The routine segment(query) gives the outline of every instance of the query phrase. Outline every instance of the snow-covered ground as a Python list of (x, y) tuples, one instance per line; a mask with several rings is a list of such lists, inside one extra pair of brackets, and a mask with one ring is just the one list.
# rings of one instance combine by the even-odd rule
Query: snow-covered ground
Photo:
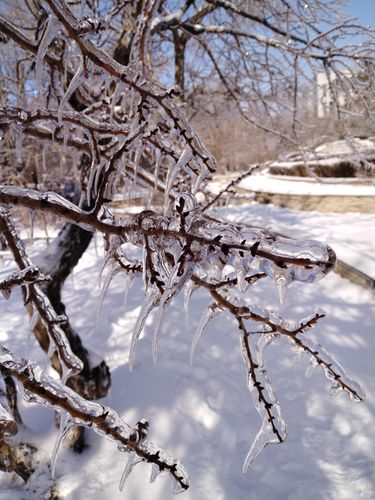
[[(242, 463), (261, 421), (247, 389), (245, 367), (241, 359), (237, 328), (226, 314), (219, 315), (209, 324), (198, 345), (193, 367), (189, 365), (190, 344), (199, 319), (209, 299), (204, 291), (192, 295), (189, 317), (185, 317), (181, 296), (171, 306), (161, 332), (158, 364), (152, 364), (151, 344), (153, 315), (149, 319), (137, 348), (135, 369), (129, 374), (127, 363), (131, 332), (142, 302), (141, 283), (134, 283), (129, 293), (127, 307), (123, 305), (124, 280), (120, 274), (115, 277), (103, 305), (100, 324), (96, 326), (96, 312), (100, 291), (97, 286), (99, 269), (104, 257), (99, 239), (96, 248), (93, 243), (66, 284), (64, 296), (68, 312), (87, 346), (99, 356), (104, 356), (112, 371), (112, 390), (104, 402), (116, 409), (129, 424), (134, 425), (141, 417), (151, 421), (150, 438), (182, 461), (191, 476), (191, 488), (180, 497), (189, 500), (346, 500), (375, 498), (375, 338), (374, 334), (375, 310), (374, 295), (332, 273), (316, 284), (295, 284), (289, 288), (285, 306), (279, 306), (276, 290), (259, 281), (252, 289), (255, 304), (270, 305), (292, 320), (306, 317), (315, 307), (323, 307), (328, 315), (311, 334), (367, 389), (367, 400), (362, 403), (352, 403), (343, 394), (332, 401), (328, 395), (329, 383), (318, 368), (309, 379), (305, 377), (308, 359), (294, 362), (294, 353), (287, 342), (280, 340), (269, 346), (266, 359), (290, 433), (285, 444), (267, 447), (256, 461), (247, 475), (242, 474)], [(131, 474), (122, 493), (118, 492), (118, 483), (127, 458), (113, 444), (88, 431), (88, 447), (81, 456), (63, 449), (57, 464), (57, 487), (62, 498), (73, 500), (89, 499), (168, 500), (172, 498), (170, 479), (162, 474), (152, 485), (148, 482), (151, 466), (140, 463)], [(373, 217), (361, 215), (321, 215), (254, 204), (230, 209), (226, 214), (230, 218), (268, 226), (291, 235), (303, 234), (332, 243), (341, 258), (355, 264), (348, 256), (348, 248), (353, 247), (353, 256), (368, 274), (373, 274), (372, 254), (375, 240)], [(32, 337), (28, 343), (27, 324), (19, 291), (8, 301), (1, 300), (0, 341), (19, 355), (46, 362)], [(41, 455), (46, 461), (52, 450), (56, 431), (51, 410), (24, 403), (25, 422), (43, 436)], [(0, 500), (40, 499), (38, 489), (24, 491), (6, 474), (0, 473)], [(0, 272), (0, 279), (14, 269), (4, 266)]]
[[(320, 179), (309, 177), (281, 176), (271, 175), (266, 172), (261, 172), (246, 178), (240, 182), (239, 187), (250, 192), (261, 192), (300, 195), (327, 196), (361, 196), (374, 197), (374, 205), (375, 203), (375, 184), (374, 179), (369, 179), (365, 181), (362, 179), (344, 179), (338, 178)], [(214, 181), (209, 184), (209, 190), (215, 193), (224, 188), (229, 181), (227, 176), (217, 176)]]

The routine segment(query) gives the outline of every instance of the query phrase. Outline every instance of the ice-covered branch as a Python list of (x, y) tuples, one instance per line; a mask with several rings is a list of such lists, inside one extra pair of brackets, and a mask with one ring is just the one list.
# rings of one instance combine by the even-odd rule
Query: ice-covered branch
[(216, 195), (202, 208), (202, 212), (206, 210), (217, 203), (222, 196), (226, 193), (230, 194), (235, 187), (243, 180), (247, 177), (252, 175), (259, 167), (259, 165), (251, 165), (248, 170), (242, 173), (230, 182), (229, 182), (225, 188), (224, 188)]
[(273, 389), (271, 381), (267, 374), (263, 357), (263, 350), (269, 341), (274, 340), (272, 336), (262, 338), (251, 347), (250, 343), (253, 338), (246, 329), (244, 322), (241, 318), (237, 318), (240, 331), (240, 343), (242, 356), (246, 364), (248, 373), (248, 386), (253, 398), (254, 403), (262, 419), (262, 426), (255, 439), (245, 460), (243, 468), (245, 473), (249, 469), (250, 465), (266, 445), (270, 443), (282, 443), (286, 437), (286, 424), (282, 417), (279, 403), (276, 395)]
[(67, 4), (62, 0), (44, 0), (43, 4), (50, 16), (48, 22), (55, 23), (54, 15), (66, 31), (75, 41), (81, 52), (83, 58), (89, 60), (96, 66), (108, 74), (137, 92), (144, 99), (150, 99), (160, 107), (179, 132), (181, 136), (200, 160), (206, 171), (206, 175), (215, 170), (216, 166), (215, 160), (209, 152), (205, 149), (200, 140), (176, 104), (173, 98), (173, 92), (166, 91), (161, 87), (146, 80), (144, 76), (135, 71), (131, 68), (126, 68), (115, 61), (103, 50), (95, 45), (89, 40), (80, 36), (79, 31), (79, 22)]
[(60, 114), (56, 111), (40, 108), (35, 111), (29, 112), (20, 108), (10, 107), (0, 107), (0, 126), (11, 123), (25, 127), (36, 122), (43, 122), (43, 124), (49, 121), (57, 125), (60, 122), (67, 123), (88, 131), (105, 134), (109, 134), (114, 136), (123, 135), (127, 136), (129, 132), (129, 128), (126, 124), (106, 123), (100, 122), (82, 113), (67, 111), (62, 111)]
[(133, 429), (121, 419), (113, 409), (98, 403), (86, 400), (74, 391), (48, 376), (36, 363), (17, 357), (6, 349), (0, 346), (0, 370), (3, 376), (12, 376), (20, 383), (26, 393), (27, 399), (52, 408), (60, 412), (68, 414), (75, 424), (91, 428), (100, 435), (104, 435), (116, 443), (120, 451), (134, 452), (140, 459), (156, 466), (160, 472), (167, 471), (178, 485), (176, 492), (188, 489), (189, 485), (189, 478), (181, 463), (150, 441), (147, 436), (148, 424), (144, 421), (139, 422)]
[[(60, 326), (62, 322), (66, 321), (66, 317), (57, 315), (45, 293), (41, 290), (40, 286), (34, 283), (30, 283), (26, 285), (26, 292), (25, 303), (31, 302), (34, 307), (36, 312), (40, 317), (47, 328), (49, 336), (49, 355), (52, 356), (53, 352), (57, 351), (61, 366), (61, 372), (62, 379), (65, 383), (69, 377), (78, 373), (82, 370), (83, 366), (82, 362), (73, 352), (64, 331)], [(0, 205), (0, 229), (4, 236), (18, 266), (21, 272), (30, 268), (32, 264), (18, 235), (13, 225), (8, 212), (4, 207)]]
[(48, 276), (46, 276), (41, 273), (38, 267), (34, 266), (30, 266), (20, 271), (13, 273), (6, 278), (0, 282), (0, 290), (3, 294), (5, 298), (9, 298), (12, 291), (15, 287), (33, 283), (41, 283), (50, 281), (52, 279)]
[(41, 192), (36, 190), (21, 188), (13, 186), (0, 186), (0, 204), (19, 206), (55, 215), (89, 230), (97, 230), (105, 233), (116, 234), (121, 234), (122, 230), (120, 226), (101, 221), (95, 216), (79, 208), (74, 204), (63, 197), (53, 192)]

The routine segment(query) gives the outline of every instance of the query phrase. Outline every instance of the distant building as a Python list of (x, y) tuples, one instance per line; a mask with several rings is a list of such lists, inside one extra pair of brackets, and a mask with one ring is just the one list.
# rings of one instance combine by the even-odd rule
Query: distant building
[[(316, 110), (318, 118), (324, 118), (332, 114), (332, 113), (335, 108), (334, 103), (334, 97), (332, 94), (332, 89), (335, 94), (336, 102), (341, 108), (347, 104), (347, 94), (341, 86), (338, 86), (337, 75), (333, 72), (328, 73), (326, 72), (317, 72), (316, 101), (317, 106)], [(351, 77), (353, 75), (349, 72), (345, 72), (347, 77)]]

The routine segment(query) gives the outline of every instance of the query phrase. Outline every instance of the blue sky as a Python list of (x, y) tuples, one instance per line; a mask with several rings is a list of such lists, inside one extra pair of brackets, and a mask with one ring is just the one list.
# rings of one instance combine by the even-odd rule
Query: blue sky
[(353, 13), (354, 16), (358, 17), (359, 21), (363, 24), (368, 25), (375, 27), (375, 0), (349, 0), (347, 9), (345, 9), (349, 14)]

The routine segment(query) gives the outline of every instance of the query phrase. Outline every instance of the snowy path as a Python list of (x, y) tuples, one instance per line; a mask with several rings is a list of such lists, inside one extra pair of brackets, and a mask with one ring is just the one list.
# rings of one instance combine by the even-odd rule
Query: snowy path
[[(96, 309), (100, 292), (97, 286), (97, 273), (102, 259), (91, 245), (63, 292), (68, 311), (88, 347), (106, 359), (111, 368), (113, 380), (111, 393), (105, 400), (132, 425), (140, 418), (150, 419), (152, 439), (182, 460), (191, 475), (191, 489), (180, 497), (189, 500), (326, 500), (375, 499), (375, 382), (374, 377), (375, 341), (374, 330), (375, 306), (373, 294), (333, 274), (315, 284), (290, 286), (285, 307), (287, 318), (296, 319), (307, 316), (316, 307), (324, 307), (328, 316), (312, 333), (345, 368), (366, 387), (368, 397), (364, 403), (353, 404), (343, 395), (332, 401), (328, 395), (329, 383), (318, 369), (308, 380), (304, 375), (309, 362), (304, 359), (298, 364), (293, 362), (294, 353), (286, 342), (279, 341), (270, 347), (266, 358), (289, 430), (288, 440), (282, 445), (266, 447), (247, 475), (242, 474), (242, 463), (250, 444), (258, 431), (260, 420), (247, 389), (245, 369), (239, 351), (237, 329), (226, 314), (220, 315), (210, 323), (198, 345), (192, 369), (189, 365), (190, 344), (200, 316), (209, 300), (204, 292), (194, 293), (190, 307), (190, 314), (186, 323), (181, 296), (173, 304), (161, 332), (158, 364), (152, 364), (151, 345), (153, 315), (148, 321), (145, 332), (137, 348), (135, 370), (129, 374), (127, 360), (131, 333), (142, 299), (140, 283), (132, 284), (126, 309), (123, 305), (123, 277), (116, 276), (103, 305), (100, 326), (96, 326)], [(172, 500), (172, 485), (168, 477), (163, 475), (152, 485), (147, 484), (151, 468), (148, 464), (140, 464), (130, 476), (122, 494), (118, 490), (118, 484), (126, 459), (113, 444), (88, 432), (89, 448), (79, 457), (63, 450), (57, 465), (58, 488), (62, 498), (70, 500), (102, 499), (125, 500)], [(328, 241), (332, 238), (345, 245), (345, 223), (335, 217), (323, 223), (318, 214), (293, 213), (282, 208), (255, 206), (230, 209), (230, 217), (258, 224), (263, 220), (282, 232), (300, 231), (305, 223), (310, 235)], [(30, 354), (27, 349), (27, 325), (20, 296), (17, 292), (9, 302), (1, 301), (0, 340), (20, 355), (29, 355), (38, 360), (44, 359), (32, 338)], [(27, 423), (36, 431), (49, 430), (44, 442), (45, 458), (52, 452), (54, 429), (52, 411), (24, 404)], [(0, 473), (0, 500), (39, 499), (38, 492), (23, 491), (7, 475)], [(357, 228), (361, 219), (350, 218), (351, 231), (362, 235), (357, 250), (370, 258), (374, 240), (367, 227)], [(254, 286), (254, 302), (279, 308), (276, 291), (260, 283)]]
[(264, 175), (255, 175), (247, 178), (238, 185), (245, 189), (264, 192), (303, 195), (332, 196), (373, 196), (375, 201), (375, 183), (373, 179), (369, 179), (365, 182), (361, 182), (357, 179), (325, 179), (320, 182), (312, 178), (303, 178), (282, 176)]

